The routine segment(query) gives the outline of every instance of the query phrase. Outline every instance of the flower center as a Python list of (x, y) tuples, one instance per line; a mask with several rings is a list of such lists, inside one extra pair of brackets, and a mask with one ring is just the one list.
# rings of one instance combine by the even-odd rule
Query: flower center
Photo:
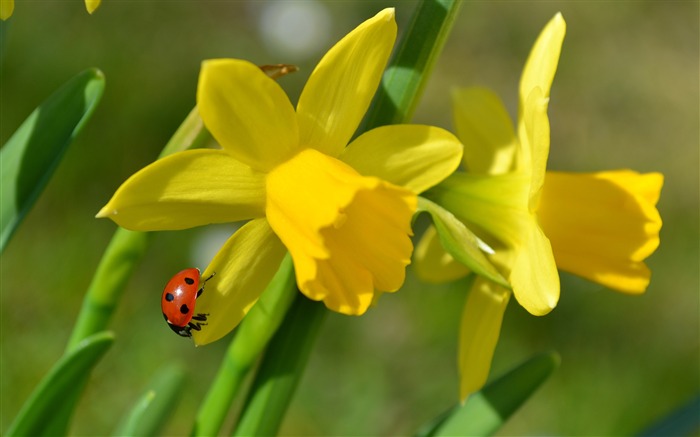
[(312, 149), (306, 149), (271, 171), (267, 177), (267, 192), (266, 215), (271, 227), (289, 250), (294, 261), (299, 289), (310, 298), (323, 301), (330, 309), (347, 314), (362, 314), (370, 304), (376, 291), (395, 291), (404, 283), (405, 267), (409, 262), (412, 250), (410, 222), (416, 207), (416, 195), (410, 191), (373, 177), (365, 177), (343, 162)]

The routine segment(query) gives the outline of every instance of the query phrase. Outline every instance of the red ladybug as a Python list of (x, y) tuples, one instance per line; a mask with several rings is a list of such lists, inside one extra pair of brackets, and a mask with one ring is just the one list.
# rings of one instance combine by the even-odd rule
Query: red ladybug
[(214, 276), (214, 273), (202, 282), (199, 269), (195, 268), (189, 268), (181, 271), (172, 277), (165, 287), (162, 295), (161, 304), (164, 318), (170, 328), (179, 335), (185, 337), (191, 337), (191, 330), (201, 330), (201, 326), (206, 324), (208, 314), (194, 313), (196, 299), (202, 294), (206, 282)]

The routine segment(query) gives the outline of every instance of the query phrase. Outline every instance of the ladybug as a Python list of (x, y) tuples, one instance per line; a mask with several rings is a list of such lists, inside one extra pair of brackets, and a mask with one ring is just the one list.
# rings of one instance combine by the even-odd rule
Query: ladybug
[(201, 330), (201, 326), (206, 324), (208, 314), (194, 313), (196, 299), (202, 294), (206, 282), (214, 276), (214, 273), (203, 281), (201, 281), (200, 271), (196, 268), (189, 268), (179, 272), (172, 277), (166, 285), (161, 298), (161, 305), (164, 318), (170, 328), (179, 335), (185, 337), (191, 337), (191, 330)]

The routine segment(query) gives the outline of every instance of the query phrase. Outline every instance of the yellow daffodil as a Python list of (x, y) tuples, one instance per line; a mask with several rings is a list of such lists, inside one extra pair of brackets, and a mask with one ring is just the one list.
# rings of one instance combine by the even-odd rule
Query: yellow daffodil
[[(468, 172), (457, 172), (424, 195), (445, 207), (466, 223), (497, 251), (491, 258), (511, 283), (513, 293), (520, 304), (533, 315), (544, 315), (557, 305), (560, 288), (557, 267), (619, 291), (634, 293), (644, 292), (649, 282), (650, 273), (643, 261), (658, 247), (661, 220), (656, 207), (663, 181), (662, 175), (657, 173), (644, 174), (623, 170), (586, 174), (546, 172), (549, 147), (549, 124), (547, 109), (550, 89), (555, 73), (565, 32), (565, 21), (559, 13), (546, 26), (535, 43), (525, 66), (519, 88), (519, 113), (516, 134), (503, 103), (489, 90), (478, 88), (460, 90), (454, 94), (454, 114), (457, 133), (465, 145), (463, 162)], [(462, 398), (482, 387), (486, 380), (510, 291), (485, 279), (476, 278), (465, 303), (460, 330), (459, 368), (461, 377), (460, 392)], [(455, 279), (468, 274), (467, 270), (443, 251), (435, 237), (435, 231), (430, 228), (416, 249), (415, 267), (419, 277), (432, 282)]]
[(463, 146), (450, 132), (434, 127), (418, 125), (393, 125), (373, 129), (350, 141), (376, 90), (397, 35), (393, 9), (386, 9), (359, 26), (330, 49), (312, 73), (294, 109), (281, 87), (250, 62), (230, 58), (203, 62), (197, 93), (197, 106), (204, 123), (223, 149), (183, 151), (149, 165), (127, 180), (97, 216), (110, 218), (122, 227), (141, 231), (182, 229), (206, 224), (250, 220), (227, 241), (203, 274), (216, 273), (197, 302), (196, 313), (208, 313), (207, 324), (193, 334), (196, 344), (206, 344), (230, 332), (255, 303), (288, 249), (294, 262), (298, 287), (307, 297), (324, 302), (327, 307), (342, 314), (358, 315), (365, 312), (377, 293), (396, 291), (402, 284), (412, 251), (410, 222), (417, 205), (417, 194), (441, 182), (459, 166)]
[[(11, 17), (13, 13), (14, 9), (14, 0), (0, 0), (0, 19), (4, 21)], [(92, 14), (99, 6), (102, 0), (85, 0), (85, 5), (87, 10), (89, 14)]]

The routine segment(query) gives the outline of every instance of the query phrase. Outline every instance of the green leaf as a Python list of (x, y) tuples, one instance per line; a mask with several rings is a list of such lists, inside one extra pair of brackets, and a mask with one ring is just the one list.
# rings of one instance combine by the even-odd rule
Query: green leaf
[(381, 84), (364, 125), (365, 130), (384, 125), (403, 123), (410, 121), (421, 95), (426, 82), (450, 32), (462, 2), (455, 0), (428, 0), (420, 3), (414, 13), (407, 31), (383, 76)]
[(436, 228), (439, 238), (444, 249), (457, 260), (469, 268), (475, 273), (485, 277), (502, 286), (511, 289), (510, 285), (485, 256), (482, 250), (485, 246), (468, 228), (449, 211), (437, 204), (425, 198), (418, 196), (418, 212), (427, 212), (431, 217)]
[(696, 396), (685, 404), (680, 406), (637, 435), (640, 437), (655, 437), (676, 436), (680, 437), (685, 436), (696, 436), (700, 434), (700, 396)]
[(24, 436), (65, 435), (72, 412), (92, 369), (112, 344), (115, 336), (109, 332), (101, 332), (87, 338), (60, 359), (43, 379), (25, 403), (7, 432), (5, 436)]
[(490, 383), (479, 392), (471, 396), (464, 405), (457, 405), (441, 415), (432, 422), (423, 427), (416, 435), (420, 437), (473, 436), (486, 436), (493, 435), (506, 421), (548, 378), (558, 366), (560, 362), (558, 354), (552, 352), (533, 357), (494, 381)]
[(145, 436), (156, 435), (170, 416), (179, 399), (184, 387), (185, 374), (183, 368), (179, 366), (170, 366), (159, 372), (151, 383), (149, 388), (133, 407), (114, 434), (116, 436)]
[(298, 291), (293, 304), (269, 345), (265, 357), (262, 361), (234, 434), (240, 436), (267, 436), (276, 434), (302, 375), (321, 325), (328, 311), (322, 303), (309, 300)]
[(2, 251), (20, 222), (31, 208), (60, 162), (65, 152), (91, 115), (102, 94), (104, 87), (104, 76), (98, 69), (90, 69), (81, 73), (66, 83), (45, 101), (28, 117), (0, 151), (0, 252)]
[(279, 327), (298, 292), (294, 272), (291, 256), (287, 254), (279, 269), (259, 299), (240, 324), (204, 401), (200, 406), (191, 436), (206, 436), (217, 435), (228, 413), (234, 398), (245, 377), (258, 360), (259, 356)]

